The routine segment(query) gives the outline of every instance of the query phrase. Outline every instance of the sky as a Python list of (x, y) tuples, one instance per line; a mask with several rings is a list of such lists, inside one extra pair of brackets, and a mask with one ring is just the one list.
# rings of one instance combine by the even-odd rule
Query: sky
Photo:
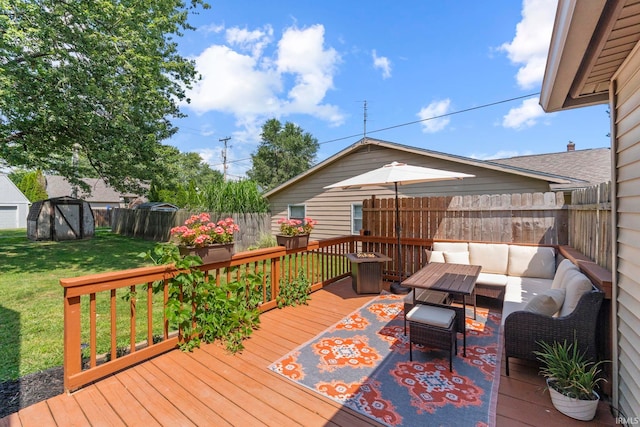
[(211, 8), (189, 18), (195, 28), (178, 40), (180, 54), (194, 61), (201, 78), (187, 94), (191, 102), (180, 105), (187, 117), (173, 122), (180, 129), (167, 143), (184, 152), (197, 152), (213, 169), (223, 171), (223, 153), (226, 140), (227, 176), (231, 179), (243, 178), (251, 167), (251, 156), (259, 145), (262, 124), (272, 118), (296, 124), (320, 143), (316, 163), (322, 162), (366, 136), (400, 144), (479, 159), (489, 159), (566, 151), (567, 142), (573, 141), (578, 149), (609, 147), (609, 120), (607, 104), (547, 114), (538, 104), (557, 0), (428, 1), (338, 0), (278, 0), (272, 3), (255, 0), (209, 0)]

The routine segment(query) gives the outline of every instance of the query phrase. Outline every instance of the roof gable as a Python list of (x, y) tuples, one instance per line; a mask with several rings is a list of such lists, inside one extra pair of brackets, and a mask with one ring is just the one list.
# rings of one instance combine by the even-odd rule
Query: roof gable
[(0, 174), (0, 204), (22, 204), (26, 204), (30, 203), (29, 199), (25, 196), (11, 180), (7, 175)]
[(290, 186), (302, 180), (306, 177), (319, 171), (326, 167), (335, 163), (363, 147), (369, 146), (378, 146), (401, 152), (416, 154), (427, 157), (483, 168), (546, 181), (558, 184), (568, 184), (573, 181), (566, 177), (551, 174), (539, 171), (534, 171), (522, 168), (455, 155), (399, 144), (386, 141), (368, 138), (363, 138), (357, 142), (314, 166), (305, 172), (295, 177), (266, 193), (265, 197), (270, 197), (284, 190)]

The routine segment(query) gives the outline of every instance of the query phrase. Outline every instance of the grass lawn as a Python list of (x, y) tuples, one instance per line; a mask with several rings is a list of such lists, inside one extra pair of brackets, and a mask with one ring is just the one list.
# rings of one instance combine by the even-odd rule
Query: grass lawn
[(27, 239), (25, 229), (15, 230), (0, 230), (0, 382), (63, 364), (63, 290), (59, 283), (59, 279), (138, 267), (146, 265), (144, 260), (136, 255), (154, 247), (156, 243), (112, 234), (109, 229), (97, 229), (94, 238), (86, 240), (57, 242), (33, 242)]

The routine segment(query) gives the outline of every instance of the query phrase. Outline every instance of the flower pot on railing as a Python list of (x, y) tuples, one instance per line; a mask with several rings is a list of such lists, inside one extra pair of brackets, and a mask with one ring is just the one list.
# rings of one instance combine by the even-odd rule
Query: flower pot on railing
[(179, 246), (179, 251), (182, 256), (192, 255), (196, 255), (200, 257), (204, 264), (222, 263), (231, 260), (234, 252), (234, 244), (232, 241), (231, 243), (213, 244), (201, 247)]
[(292, 236), (278, 234), (276, 237), (277, 242), (279, 246), (284, 246), (288, 250), (303, 248), (307, 247), (309, 238), (309, 234), (303, 234)]

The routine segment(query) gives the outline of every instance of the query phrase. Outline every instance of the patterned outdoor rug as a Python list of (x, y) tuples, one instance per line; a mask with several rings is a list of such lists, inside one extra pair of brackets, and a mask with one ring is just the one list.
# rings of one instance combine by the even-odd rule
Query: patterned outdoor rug
[(441, 426), (479, 426), (494, 425), (500, 373), (498, 369), (502, 349), (499, 335), (500, 313), (481, 308), (477, 309), (477, 320), (467, 317), (467, 357), (462, 357), (462, 335), (458, 333), (458, 356), (454, 357), (453, 372), (449, 372), (448, 351), (432, 350), (413, 344), (413, 362), (409, 362), (409, 338), (403, 334), (403, 304), (401, 295), (382, 294), (313, 339), (297, 348), (269, 366), (271, 370), (332, 399), (379, 422), (392, 426), (436, 425)]

